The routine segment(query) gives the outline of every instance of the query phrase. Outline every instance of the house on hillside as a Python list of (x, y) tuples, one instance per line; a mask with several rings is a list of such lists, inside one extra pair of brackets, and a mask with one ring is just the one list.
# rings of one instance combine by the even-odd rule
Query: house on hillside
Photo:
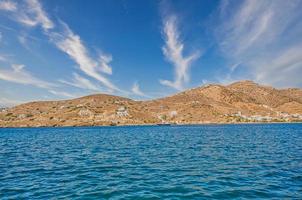
[(7, 110), (7, 108), (0, 108), (0, 112), (6, 112)]
[(119, 117), (125, 117), (129, 115), (127, 110), (125, 106), (122, 106), (118, 108), (116, 112), (116, 115)]
[(174, 110), (170, 112), (170, 117), (173, 118), (177, 116), (178, 112)]
[(89, 117), (93, 116), (93, 112), (88, 109), (84, 109), (84, 108), (80, 110), (78, 114), (79, 116), (84, 117)]

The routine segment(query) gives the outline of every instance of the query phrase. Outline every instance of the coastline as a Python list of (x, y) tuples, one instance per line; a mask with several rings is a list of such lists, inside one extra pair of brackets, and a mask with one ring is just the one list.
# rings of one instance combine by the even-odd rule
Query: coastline
[(12, 128), (16, 127), (75, 127), (116, 126), (161, 126), (180, 125), (237, 124), (281, 123), (302, 122), (302, 90), (298, 89), (290, 89), (282, 90), (260, 85), (251, 81), (241, 81), (226, 85), (213, 84), (183, 91), (171, 96), (145, 101), (138, 101), (118, 96), (103, 94), (95, 94), (73, 99), (57, 101), (39, 101), (26, 103), (10, 108), (2, 109), (0, 113), (0, 127), (8, 127)]
[[(22, 128), (20, 129), (27, 128), (82, 128), (88, 128), (105, 127), (103, 128), (114, 127), (150, 127), (148, 126), (155, 127), (161, 127), (161, 125), (155, 124), (121, 124), (117, 125), (82, 125), (76, 126), (78, 125), (72, 126), (63, 126), (65, 125), (59, 126), (9, 126), (3, 127), (5, 126), (0, 126), (0, 129), (15, 129)], [(189, 124), (191, 123), (185, 124), (171, 124), (167, 127), (182, 126), (200, 126), (219, 125), (252, 125), (271, 124), (302, 124), (302, 122), (296, 121), (298, 122), (249, 122), (225, 123), (214, 123), (216, 122), (210, 123), (195, 123)]]

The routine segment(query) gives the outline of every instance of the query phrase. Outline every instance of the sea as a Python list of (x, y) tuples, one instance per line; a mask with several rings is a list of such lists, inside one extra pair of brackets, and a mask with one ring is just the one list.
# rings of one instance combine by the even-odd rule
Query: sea
[(206, 125), (174, 126), (131, 126), (109, 127), (76, 127), (54, 128), (0, 128), (0, 199), (158, 199), (302, 199), (302, 124), (242, 124), (240, 125)]

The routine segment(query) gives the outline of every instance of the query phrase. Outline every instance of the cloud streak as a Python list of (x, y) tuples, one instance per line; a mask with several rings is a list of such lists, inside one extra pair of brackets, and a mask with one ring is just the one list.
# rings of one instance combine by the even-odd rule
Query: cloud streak
[(17, 7), (16, 3), (11, 1), (5, 0), (1, 1), (0, 2), (0, 10), (9, 11), (14, 11), (18, 8)]
[[(59, 86), (53, 83), (47, 82), (38, 78), (30, 73), (29, 71), (25, 70), (25, 65), (19, 64), (12, 64), (10, 69), (0, 69), (0, 79), (6, 81), (19, 84), (25, 85), (29, 85), (40, 88), (45, 89), (49, 92), (57, 96), (72, 98), (75, 98), (76, 96), (71, 94), (67, 92), (58, 91), (53, 88), (56, 88)], [(11, 102), (13, 103), (9, 105), (14, 105), (19, 103), (17, 102)], [(6, 99), (4, 97), (2, 103), (8, 104), (9, 103), (3, 101)]]
[[(0, 69), (0, 80), (3, 80), (9, 82), (25, 85), (30, 85), (34, 87), (45, 89), (50, 93), (54, 94), (54, 95), (62, 97), (75, 98), (76, 96), (66, 92), (57, 91), (58, 85), (54, 83), (48, 82), (39, 78), (35, 76), (30, 72), (26, 70), (26, 66), (22, 64), (12, 64), (11, 63), (10, 68), (6, 68)], [(18, 104), (22, 101), (18, 102), (20, 101), (11, 102), (11, 104), (5, 101), (4, 102), (5, 98), (3, 96), (2, 100), (3, 98), (2, 104), (5, 105), (9, 105), (9, 106)], [(8, 63), (12, 62), (6, 59), (2, 61), (6, 63)]]
[(0, 4), (0, 10), (10, 11), (12, 15), (12, 19), (26, 26), (33, 27), (40, 25), (41, 25), (44, 30), (46, 30), (54, 28), (54, 24), (49, 18), (38, 0), (26, 0), (22, 2), (20, 1), (17, 5), (14, 1), (1, 1)]
[(54, 24), (49, 18), (46, 13), (43, 9), (39, 1), (35, 0), (26, 0), (26, 5), (27, 3), (26, 9), (19, 9), (19, 12), (15, 14), (17, 15), (15, 17), (17, 21), (27, 26), (34, 26), (41, 25), (44, 30), (46, 30), (54, 28)]
[(76, 95), (71, 94), (67, 92), (58, 91), (51, 89), (47, 91), (57, 96), (61, 96), (69, 98), (76, 98)]
[(131, 90), (133, 93), (134, 94), (138, 96), (144, 97), (148, 97), (146, 98), (151, 97), (145, 94), (145, 93), (141, 91), (139, 84), (136, 82), (135, 82), (132, 87)]
[(72, 81), (70, 81), (60, 80), (60, 82), (71, 86), (83, 89), (86, 89), (94, 91), (98, 91), (98, 92), (102, 91), (101, 88), (94, 84), (89, 80), (83, 77), (76, 73), (73, 73), (73, 77)]
[[(112, 60), (112, 55), (106, 54), (99, 52), (98, 58), (94, 58), (89, 52), (83, 41), (81, 40), (80, 36), (76, 34), (70, 29), (68, 25), (61, 21), (59, 24), (55, 24), (47, 15), (39, 1), (35, 0), (24, 0), (25, 3), (13, 10), (13, 19), (18, 22), (24, 25), (31, 27), (41, 26), (44, 31), (44, 34), (49, 37), (50, 41), (54, 43), (54, 44), (58, 49), (66, 54), (78, 65), (80, 70), (90, 77), (95, 79), (105, 86), (110, 91), (114, 91), (123, 92), (106, 77), (105, 74), (112, 75), (112, 67), (109, 65)], [(87, 88), (87, 86), (91, 89), (94, 87), (88, 81), (90, 80), (79, 79), (81, 80), (80, 84), (85, 84), (84, 88)], [(19, 35), (19, 39), (22, 44), (25, 42), (23, 37)], [(59, 28), (63, 28), (63, 30), (58, 30)]]
[[(271, 84), (278, 87), (284, 87), (301, 86), (301, 78), (296, 75), (302, 73), (302, 40), (301, 36), (302, 32), (301, 14), (302, 2), (294, 0), (289, 2), (278, 0), (269, 0), (265, 1), (259, 0), (246, 0), (238, 5), (236, 1), (231, 1), (227, 4), (221, 5), (223, 12), (220, 9), (220, 20), (219, 25), (215, 29), (215, 34), (220, 50), (231, 66), (235, 66), (230, 68), (230, 77), (237, 70), (242, 70), (252, 79), (258, 82), (266, 84)], [(241, 77), (232, 76), (235, 80)], [(240, 65), (235, 65), (240, 62)]]
[(10, 107), (18, 104), (25, 103), (22, 101), (15, 100), (13, 99), (9, 99), (4, 97), (0, 97), (0, 107)]
[(112, 61), (112, 57), (111, 55), (101, 54), (100, 52), (99, 59), (99, 63), (98, 63), (100, 67), (100, 71), (107, 74), (112, 75), (112, 67), (108, 64)]
[(55, 84), (50, 83), (35, 77), (29, 72), (25, 70), (25, 65), (22, 65), (12, 64), (10, 69), (0, 69), (0, 79), (11, 82), (16, 83), (27, 85), (30, 85), (41, 88), (48, 89), (55, 86)]
[(200, 57), (200, 52), (196, 51), (187, 56), (183, 56), (184, 45), (180, 38), (180, 34), (177, 27), (177, 18), (174, 16), (168, 16), (164, 21), (163, 32), (164, 36), (165, 44), (162, 48), (164, 55), (169, 62), (173, 64), (175, 73), (174, 81), (164, 80), (160, 80), (160, 83), (178, 90), (182, 90), (184, 88), (184, 84), (190, 80), (189, 69), (193, 62)]
[(88, 51), (83, 42), (78, 35), (74, 34), (69, 27), (65, 24), (63, 24), (64, 28), (64, 32), (59, 34), (55, 33), (50, 34), (51, 39), (60, 50), (68, 55), (74, 62), (78, 64), (79, 68), (87, 75), (97, 80), (110, 89), (116, 91), (120, 91), (117, 86), (114, 85), (110, 80), (100, 73), (100, 71), (105, 72), (108, 74), (112, 74), (111, 66), (110, 68), (109, 63), (112, 59), (111, 57), (100, 55), (100, 62), (98, 62), (89, 55)]

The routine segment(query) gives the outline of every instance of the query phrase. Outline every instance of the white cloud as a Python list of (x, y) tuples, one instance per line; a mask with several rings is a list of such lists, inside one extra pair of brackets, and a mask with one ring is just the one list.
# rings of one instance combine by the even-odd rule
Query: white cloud
[(18, 38), (18, 40), (20, 43), (21, 44), (27, 48), (27, 39), (25, 35), (19, 35)]
[(0, 69), (0, 79), (11, 82), (27, 85), (32, 85), (36, 87), (44, 88), (48, 89), (56, 85), (53, 84), (45, 81), (44, 81), (34, 76), (29, 72), (24, 69), (26, 67), (23, 65), (19, 65), (13, 64), (12, 66), (11, 64), (11, 69)]
[(302, 71), (302, 43), (296, 45), (286, 49), (282, 49), (280, 52), (273, 54), (269, 57), (264, 58), (260, 58), (256, 60), (251, 63), (252, 66), (258, 66), (254, 69), (255, 75), (255, 81), (267, 83), (281, 87), (298, 86), (302, 83), (301, 77)]
[(241, 63), (240, 62), (235, 64), (234, 64), (230, 66), (230, 68), (231, 72), (235, 71), (240, 65)]
[(0, 1), (0, 10), (11, 11), (13, 11), (17, 10), (17, 6), (15, 2), (10, 1), (6, 0), (2, 0), (4, 1)]
[[(25, 65), (19, 64), (12, 64), (10, 69), (0, 69), (0, 80), (2, 80), (14, 83), (25, 85), (31, 85), (38, 88), (47, 89), (47, 91), (57, 96), (64, 97), (73, 98), (77, 97), (77, 96), (64, 91), (57, 91), (57, 89), (58, 85), (56, 84), (47, 82), (41, 79), (36, 77), (29, 72), (25, 70)], [(89, 81), (83, 78), (76, 74), (74, 80), (79, 82), (76, 83), (79, 84), (86, 84), (88, 88), (89, 87), (93, 88), (94, 86), (93, 85), (89, 85), (90, 83)], [(10, 105), (8, 101), (4, 101), (5, 97), (3, 97), (2, 100), (0, 98), (0, 104), (9, 106), (19, 104), (20, 102), (15, 101), (11, 101)]]
[(26, 0), (22, 2), (18, 2), (18, 7), (17, 4), (11, 1), (1, 1), (0, 4), (0, 10), (3, 9), (1, 10), (11, 11), (11, 15), (12, 19), (26, 26), (32, 27), (40, 25), (45, 31), (54, 28), (54, 24), (49, 18), (43, 9), (39, 1), (37, 0)]
[[(22, 4), (18, 10), (12, 15), (13, 19), (22, 24), (32, 27), (36, 26), (40, 26), (44, 29), (44, 34), (55, 44), (57, 48), (68, 55), (74, 62), (78, 64), (80, 69), (87, 75), (95, 79), (100, 82), (106, 87), (109, 92), (113, 92), (116, 91), (126, 93), (126, 92), (121, 90), (110, 81), (104, 74), (112, 75), (112, 67), (109, 65), (112, 60), (112, 56), (109, 54), (99, 53), (99, 57), (95, 58), (89, 54), (88, 50), (81, 39), (80, 36), (72, 32), (68, 25), (63, 22), (59, 23), (63, 26), (63, 31), (59, 31), (54, 29), (55, 25), (53, 21), (50, 20), (39, 1), (35, 0), (25, 0), (25, 4)], [(24, 35), (20, 35), (18, 39), (21, 44), (28, 49), (26, 39)], [(83, 80), (87, 86), (88, 82)], [(92, 88), (91, 83), (88, 87)], [(61, 28), (61, 26), (57, 27), (57, 28)]]
[(4, 97), (0, 97), (0, 107), (10, 107), (20, 104), (25, 102), (17, 100), (9, 99)]
[[(51, 83), (47, 82), (36, 77), (29, 72), (25, 70), (25, 65), (19, 64), (12, 64), (10, 69), (0, 69), (0, 80), (2, 80), (14, 83), (25, 85), (31, 85), (35, 87), (46, 89), (47, 89), (47, 91), (57, 96), (61, 96), (71, 98), (75, 98), (76, 96), (67, 92), (58, 91), (53, 88), (59, 87), (58, 86), (58, 85)], [(18, 104), (21, 102), (15, 101), (5, 101), (5, 97), (4, 97), (0, 99), (0, 104), (9, 106)]]
[(202, 85), (206, 85), (210, 83), (210, 81), (205, 79), (202, 80)]
[(88, 51), (79, 36), (73, 33), (66, 24), (63, 24), (65, 29), (63, 33), (59, 34), (55, 33), (49, 34), (52, 40), (60, 50), (67, 54), (73, 60), (78, 64), (80, 69), (87, 75), (97, 80), (107, 87), (111, 90), (120, 91), (111, 81), (99, 72), (100, 71), (110, 74), (112, 73), (111, 68), (108, 64), (112, 59), (111, 57), (100, 55), (100, 62), (98, 62), (89, 55)]
[(111, 75), (112, 73), (112, 68), (109, 64), (112, 60), (112, 56), (110, 55), (100, 54), (99, 59), (100, 71), (104, 73), (109, 74)]
[(141, 91), (139, 84), (136, 82), (135, 82), (132, 87), (131, 91), (136, 95), (143, 97), (149, 97), (149, 96), (145, 94), (145, 93)]
[(32, 50), (33, 44), (39, 44), (37, 43), (42, 41), (41, 40), (35, 37), (31, 36), (27, 33), (25, 32), (21, 32), (23, 33), (19, 33), (17, 36), (18, 41), (22, 47), (32, 54), (36, 56), (41, 58), (41, 60), (45, 60), (45, 57), (44, 59), (42, 55), (42, 57), (38, 54), (37, 53), (33, 48)]
[(174, 81), (164, 80), (160, 80), (160, 83), (164, 85), (172, 87), (178, 90), (182, 90), (184, 86), (185, 83), (189, 81), (190, 77), (189, 76), (189, 69), (193, 61), (195, 61), (198, 57), (199, 59), (200, 54), (199, 52), (195, 52), (187, 56), (183, 56), (184, 45), (180, 39), (180, 35), (177, 28), (177, 20), (175, 16), (171, 16), (164, 20), (164, 24), (163, 31), (165, 40), (165, 44), (162, 49), (164, 54), (168, 61), (172, 63), (174, 65), (175, 71), (175, 79)]
[(54, 23), (50, 20), (45, 12), (42, 7), (39, 1), (37, 0), (26, 0), (26, 8), (18, 10), (18, 11), (15, 16), (16, 20), (23, 24), (27, 26), (34, 26), (41, 25), (44, 30), (52, 29), (54, 27)]
[(61, 96), (69, 98), (76, 98), (76, 96), (67, 92), (52, 90), (54, 89), (51, 89), (47, 91), (57, 96)]
[[(264, 84), (271, 84), (278, 87), (283, 87), (302, 86), (301, 78), (296, 74), (302, 74), (302, 36), (302, 27), (301, 16), (302, 2), (294, 0), (289, 2), (280, 0), (269, 0), (265, 1), (259, 0), (246, 0), (240, 4), (233, 2), (223, 6), (224, 10), (220, 17), (222, 20), (216, 29), (216, 36), (221, 51), (229, 63), (241, 63), (239, 64), (231, 65), (230, 72), (227, 79), (237, 79), (244, 75), (249, 74), (249, 78)], [(233, 75), (233, 72), (240, 69), (246, 74)]]
[(60, 82), (65, 84), (70, 85), (74, 87), (78, 87), (78, 88), (91, 90), (96, 91), (101, 91), (101, 88), (92, 83), (91, 81), (83, 77), (76, 73), (73, 73), (73, 77), (72, 81), (59, 80), (61, 81)]

